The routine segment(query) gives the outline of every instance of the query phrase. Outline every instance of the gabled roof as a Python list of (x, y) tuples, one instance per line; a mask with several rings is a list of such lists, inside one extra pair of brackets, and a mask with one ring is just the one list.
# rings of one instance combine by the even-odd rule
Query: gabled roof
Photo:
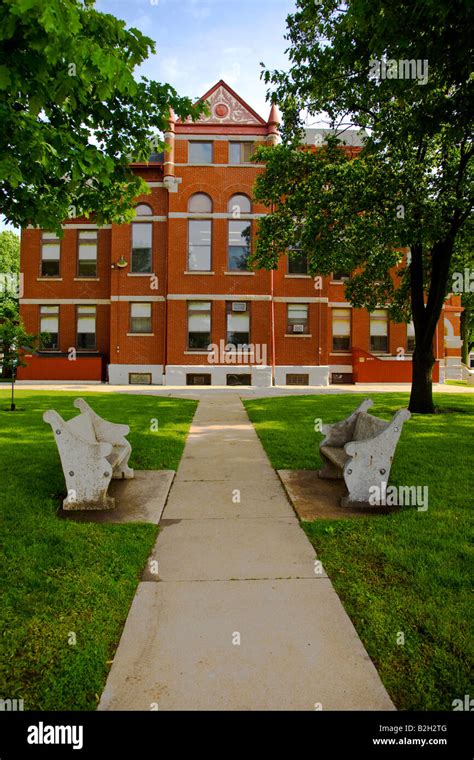
[[(195, 125), (211, 125), (242, 126), (267, 127), (267, 122), (253, 109), (223, 80), (219, 80), (216, 84), (205, 93), (197, 102), (207, 101), (211, 111), (210, 115), (203, 115)], [(178, 121), (177, 124), (184, 124)], [(189, 121), (185, 124), (193, 123)]]

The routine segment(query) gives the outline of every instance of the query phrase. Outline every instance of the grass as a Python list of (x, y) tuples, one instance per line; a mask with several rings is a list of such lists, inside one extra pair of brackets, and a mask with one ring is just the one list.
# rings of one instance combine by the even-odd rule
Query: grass
[(467, 386), (467, 382), (466, 381), (458, 380), (445, 380), (445, 384), (449, 385), (466, 386)]
[[(472, 539), (474, 396), (437, 394), (436, 401), (441, 413), (433, 415), (415, 415), (405, 424), (392, 470), (390, 482), (397, 485), (429, 485), (429, 509), (423, 513), (411, 507), (390, 515), (344, 520), (303, 522), (303, 525), (397, 708), (407, 710), (452, 710), (452, 701), (474, 692), (469, 678), (474, 659), (473, 646), (471, 581), (473, 565)], [(362, 400), (358, 395), (340, 394), (245, 400), (247, 410), (275, 469), (318, 469), (321, 465), (318, 448), (322, 436), (314, 430), (314, 419), (330, 422), (345, 418)], [(400, 393), (375, 393), (372, 413), (387, 419), (399, 408), (407, 405), (409, 395)]]
[[(55, 513), (65, 488), (59, 457), (50, 427), (41, 420), (44, 410), (54, 408), (66, 419), (78, 414), (72, 403), (78, 393), (64, 392), (48, 393), (19, 390), (16, 395), (18, 412), (8, 412), (9, 393), (0, 389), (0, 459), (2, 463), (0, 500), (3, 517), (0, 537), (5, 558), (1, 565), (2, 611), (1, 698), (24, 699), (25, 710), (90, 710), (96, 707), (141, 573), (157, 535), (157, 527), (150, 524), (105, 525), (76, 523), (59, 519)], [(197, 402), (140, 395), (101, 393), (87, 393), (83, 396), (100, 415), (110, 420), (130, 424), (131, 430), (129, 437), (133, 450), (131, 465), (137, 469), (177, 469)], [(151, 431), (152, 419), (158, 420), (158, 432)]]

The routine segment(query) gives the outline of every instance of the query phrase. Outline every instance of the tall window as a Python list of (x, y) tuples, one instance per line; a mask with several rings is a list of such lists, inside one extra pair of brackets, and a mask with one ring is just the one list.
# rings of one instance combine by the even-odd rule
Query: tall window
[(308, 258), (305, 252), (301, 250), (298, 246), (291, 246), (288, 250), (288, 274), (308, 274)]
[(81, 305), (76, 307), (77, 309), (77, 348), (84, 350), (92, 350), (96, 348), (96, 306), (92, 305)]
[(229, 199), (228, 206), (228, 212), (232, 217), (228, 223), (228, 267), (229, 271), (247, 271), (247, 263), (250, 253), (251, 231), (251, 222), (240, 218), (242, 214), (247, 214), (251, 212), (251, 203), (249, 198), (242, 194), (236, 194)]
[(211, 271), (211, 220), (188, 220), (188, 271)]
[(212, 142), (189, 141), (188, 146), (188, 163), (193, 164), (211, 164), (213, 159), (212, 150), (213, 145)]
[(251, 223), (247, 221), (233, 221), (229, 221), (228, 234), (228, 267), (229, 271), (246, 271), (248, 259), (250, 254)]
[[(211, 271), (211, 249), (212, 221), (209, 219), (190, 219), (188, 222), (188, 261), (187, 265), (188, 271)], [(193, 213), (212, 213), (212, 202), (209, 196), (203, 193), (196, 193), (189, 198), (188, 205), (188, 212)]]
[(370, 350), (376, 352), (388, 352), (388, 311), (385, 309), (378, 309), (370, 314)]
[(97, 274), (97, 252), (98, 234), (97, 230), (86, 230), (78, 232), (78, 277), (95, 277)]
[(253, 152), (253, 143), (249, 141), (243, 142), (233, 142), (233, 141), (229, 143), (229, 164), (237, 164), (246, 163), (250, 162), (250, 159)]
[(130, 304), (130, 333), (152, 333), (152, 304), (148, 302), (136, 302)]
[(42, 237), (41, 262), (41, 277), (58, 277), (60, 273), (60, 240), (56, 234), (51, 232), (43, 232)]
[(351, 339), (351, 309), (332, 309), (332, 346), (334, 351), (346, 351), (350, 349)]
[(415, 332), (413, 320), (407, 324), (407, 351), (411, 353), (415, 350)]
[(309, 311), (308, 304), (299, 303), (295, 304), (288, 304), (287, 321), (287, 334), (309, 334), (309, 324), (308, 313)]
[(40, 333), (44, 333), (45, 335), (42, 341), (42, 349), (56, 350), (59, 346), (59, 306), (40, 305)]
[(227, 344), (241, 348), (247, 347), (250, 342), (250, 310), (248, 302), (237, 302), (227, 302), (226, 306), (227, 318)]
[(152, 273), (152, 223), (132, 223), (132, 256), (131, 271), (134, 273)]
[(203, 301), (190, 301), (188, 304), (188, 348), (191, 350), (207, 350), (211, 342), (211, 302)]

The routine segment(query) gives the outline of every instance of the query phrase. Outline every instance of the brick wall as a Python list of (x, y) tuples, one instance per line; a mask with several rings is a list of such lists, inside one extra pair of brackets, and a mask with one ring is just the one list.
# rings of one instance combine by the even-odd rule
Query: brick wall
[[(196, 192), (206, 192), (212, 199), (214, 214), (227, 214), (230, 196), (241, 193), (251, 197), (253, 184), (261, 169), (257, 166), (228, 166), (228, 140), (214, 139), (214, 166), (188, 166), (188, 139), (176, 139), (174, 175), (181, 181), (175, 194), (162, 186), (151, 188), (150, 194), (136, 199), (151, 206), (153, 217), (165, 217), (166, 221), (153, 220), (153, 275), (134, 276), (131, 272), (131, 225), (113, 225), (98, 232), (98, 279), (86, 280), (77, 277), (77, 224), (86, 224), (86, 220), (67, 220), (62, 244), (60, 278), (40, 278), (41, 232), (32, 228), (22, 231), (21, 270), (24, 274), (24, 290), (21, 311), (27, 329), (35, 333), (39, 328), (39, 304), (60, 302), (60, 351), (67, 351), (76, 344), (75, 302), (85, 299), (97, 303), (97, 349), (107, 363), (128, 365), (208, 365), (208, 357), (187, 351), (187, 302), (166, 296), (220, 296), (220, 300), (212, 300), (212, 343), (226, 339), (226, 298), (250, 298), (251, 343), (266, 345), (268, 360), (272, 359), (271, 330), (272, 307), (269, 300), (258, 300), (259, 296), (274, 296), (275, 355), (277, 364), (294, 366), (319, 365), (347, 366), (352, 364), (351, 352), (332, 352), (332, 308), (346, 304), (343, 285), (324, 276), (321, 287), (315, 288), (314, 278), (288, 276), (287, 256), (282, 256), (279, 269), (273, 273), (261, 271), (251, 274), (227, 274), (228, 218), (212, 218), (212, 274), (187, 274), (188, 220), (183, 215), (187, 213), (189, 198)], [(144, 301), (149, 297), (152, 304), (152, 335), (130, 335), (130, 304), (136, 299)], [(287, 335), (287, 308), (294, 300), (309, 299), (309, 336)], [(369, 315), (364, 309), (351, 309), (351, 347), (369, 351)], [(398, 348), (406, 348), (406, 325), (389, 325), (389, 352), (396, 356)], [(451, 296), (443, 316), (448, 319), (455, 335), (459, 335), (460, 298)], [(143, 165), (134, 169), (151, 183), (162, 183), (162, 167)], [(455, 356), (459, 349), (444, 348), (444, 325), (438, 331), (438, 355)], [(254, 203), (252, 214), (264, 214), (266, 208)], [(255, 243), (257, 220), (252, 219), (252, 238)], [(181, 128), (180, 137), (194, 128), (189, 124)], [(115, 267), (121, 257), (128, 263), (124, 269)], [(236, 138), (236, 128), (234, 124), (228, 131)]]

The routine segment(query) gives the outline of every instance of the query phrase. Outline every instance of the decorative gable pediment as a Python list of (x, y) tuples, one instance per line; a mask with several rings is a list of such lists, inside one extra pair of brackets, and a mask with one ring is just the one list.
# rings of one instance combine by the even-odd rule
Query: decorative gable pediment
[(228, 124), (251, 125), (260, 126), (265, 125), (265, 121), (249, 106), (227, 85), (221, 81), (200, 99), (208, 103), (210, 110), (210, 115), (202, 115), (197, 123), (216, 124)]

